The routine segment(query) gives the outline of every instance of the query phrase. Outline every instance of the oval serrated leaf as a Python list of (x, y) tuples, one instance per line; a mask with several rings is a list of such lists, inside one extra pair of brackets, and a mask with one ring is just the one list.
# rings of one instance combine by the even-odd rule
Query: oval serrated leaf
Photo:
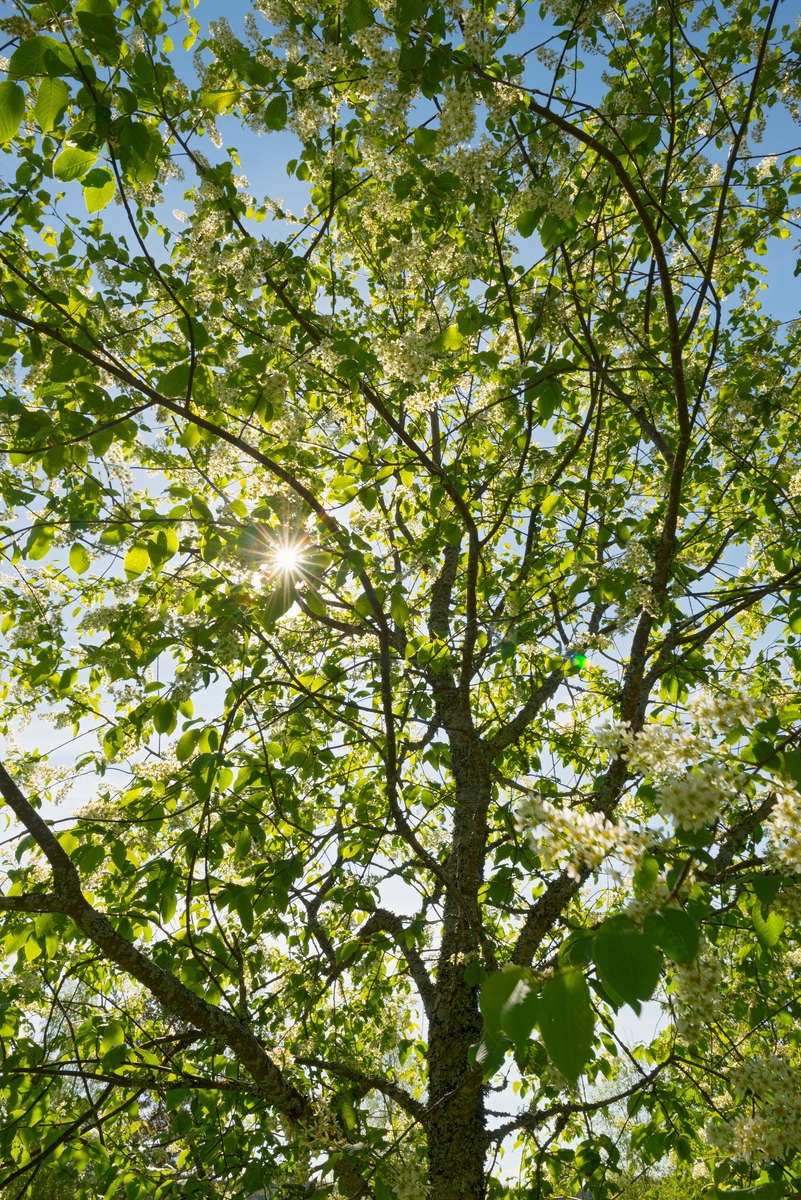
[(592, 958), (592, 950), (594, 942), (595, 931), (591, 929), (581, 929), (573, 932), (561, 945), (558, 952), (558, 959), (560, 967), (582, 967), (588, 965)]
[(525, 1046), (538, 1019), (539, 997), (527, 978), (520, 978), (516, 984), (511, 994), (503, 1007), (501, 1015), (501, 1028), (514, 1045), (518, 1055), (522, 1055)]
[(537, 222), (537, 215), (535, 211), (531, 210), (527, 210), (520, 214), (516, 223), (518, 231), (522, 237), (527, 238), (533, 234), (536, 228)]
[(200, 737), (200, 731), (194, 728), (186, 731), (178, 741), (176, 748), (176, 756), (179, 762), (186, 762), (191, 756), (198, 744)]
[(6, 142), (15, 136), (19, 129), (25, 112), (25, 96), (23, 90), (14, 82), (7, 80), (0, 83), (0, 142)]
[(190, 363), (182, 362), (173, 367), (162, 376), (159, 381), (159, 387), (164, 396), (174, 398), (181, 398), (185, 396), (189, 383)]
[(595, 1022), (588, 987), (583, 975), (579, 971), (570, 969), (559, 972), (547, 981), (543, 989), (538, 1012), (538, 1023), (548, 1055), (559, 1071), (575, 1084), (591, 1056)]
[(760, 944), (767, 949), (772, 948), (778, 941), (784, 928), (785, 921), (777, 912), (771, 912), (766, 919), (762, 912), (762, 902), (757, 898), (752, 907), (751, 912), (753, 924)]
[(84, 573), (90, 567), (90, 557), (85, 547), (81, 543), (76, 543), (71, 548), (69, 554), (69, 563), (71, 568), (79, 575)]
[(50, 132), (56, 125), (61, 115), (69, 102), (70, 94), (67, 85), (61, 80), (57, 78), (45, 78), (40, 82), (37, 99), (34, 109), (34, 114), (39, 125), (43, 132)]
[(489, 975), (482, 985), (479, 998), (479, 1006), (487, 1033), (493, 1038), (498, 1036), (502, 1029), (501, 1020), (504, 1007), (519, 982), (525, 978), (526, 972), (524, 968), (515, 966), (508, 966), (502, 970), (496, 971)]
[(155, 707), (153, 713), (153, 724), (157, 733), (162, 734), (166, 734), (172, 731), (175, 727), (177, 715), (175, 705), (167, 699), (163, 699), (158, 702)]
[(21, 42), (10, 58), (8, 71), (9, 79), (20, 79), (46, 73), (47, 67), (48, 51), (58, 57), (60, 44), (56, 39), (45, 35), (36, 35)]
[(135, 543), (128, 551), (125, 557), (124, 564), (124, 569), (129, 578), (137, 576), (143, 573), (148, 567), (150, 560), (146, 547), (140, 543)]
[(604, 922), (598, 930), (593, 949), (593, 956), (602, 982), (608, 991), (630, 1004), (649, 999), (657, 986), (663, 963), (662, 955), (648, 936), (638, 931), (630, 920), (621, 916), (616, 916)]
[(96, 160), (97, 155), (93, 152), (84, 150), (77, 147), (68, 147), (57, 156), (53, 163), (53, 170), (55, 177), (61, 181), (66, 182), (81, 178), (90, 170)]
[(88, 172), (83, 181), (83, 189), (86, 206), (89, 213), (93, 213), (102, 210), (113, 198), (116, 191), (116, 183), (110, 172), (101, 168), (97, 168)]
[(657, 946), (675, 962), (681, 964), (691, 963), (696, 958), (699, 942), (699, 931), (694, 921), (684, 910), (676, 908), (667, 908), (658, 913), (647, 914), (644, 921), (645, 932)]

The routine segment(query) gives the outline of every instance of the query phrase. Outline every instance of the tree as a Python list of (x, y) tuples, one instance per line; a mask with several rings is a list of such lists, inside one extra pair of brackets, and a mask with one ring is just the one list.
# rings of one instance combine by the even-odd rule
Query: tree
[[(12, 823), (3, 910), (1, 1184), (9, 1196), (42, 1185), (83, 1197), (343, 1195), (388, 1200), (619, 1194), (627, 1176), (624, 1141), (646, 1169), (672, 1155), (720, 1189), (770, 1200), (799, 1187), (798, 998), (801, 835), (799, 336), (801, 326), (761, 309), (768, 247), (794, 244), (801, 159), (757, 149), (764, 130), (777, 146), (798, 113), (801, 38), (772, 5), (553, 2), (536, 16), (517, 4), (262, 1), (237, 32), (222, 18), (203, 27), (186, 4), (47, 0), (4, 17), (9, 77), (0, 84), (3, 515), (3, 795)], [(310, 196), (303, 218), (252, 198), (239, 168), (258, 171), (282, 129), (299, 147), (288, 168)], [(657, 996), (668, 1022), (650, 1043), (628, 1050), (615, 1017)], [(70, 764), (13, 742), (20, 721), (38, 715), (67, 731)], [(519, 1140), (520, 1183), (502, 1183), (497, 1151)], [(491, 1096), (514, 1080), (520, 1112), (498, 1115)], [(187, 212), (169, 215), (182, 171)]]

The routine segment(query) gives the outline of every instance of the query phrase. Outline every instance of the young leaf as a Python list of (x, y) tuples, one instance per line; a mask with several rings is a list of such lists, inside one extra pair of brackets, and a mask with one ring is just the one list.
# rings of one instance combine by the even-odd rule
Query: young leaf
[(557, 973), (547, 981), (543, 989), (538, 1014), (539, 1026), (547, 1051), (554, 1065), (573, 1083), (577, 1082), (591, 1055), (594, 1029), (594, 1016), (591, 1005), (589, 989), (583, 975), (577, 970), (568, 969)]
[(160, 734), (166, 734), (170, 732), (175, 728), (176, 718), (177, 717), (175, 705), (168, 700), (164, 699), (159, 701), (156, 705), (153, 714), (153, 722), (156, 732)]
[(80, 178), (88, 172), (96, 160), (97, 156), (95, 152), (84, 150), (77, 147), (68, 147), (57, 156), (53, 163), (53, 171), (56, 178), (64, 182), (75, 180)]
[(90, 170), (83, 180), (83, 189), (86, 206), (89, 213), (93, 213), (102, 210), (113, 198), (116, 191), (116, 183), (111, 173), (101, 168)]
[(19, 85), (9, 80), (0, 82), (0, 142), (6, 142), (15, 136), (19, 129), (25, 112), (25, 95)]
[(659, 862), (652, 856), (646, 854), (633, 874), (633, 884), (635, 892), (640, 896), (650, 890), (655, 884), (659, 874)]
[(125, 557), (123, 566), (126, 574), (130, 579), (143, 573), (148, 568), (150, 560), (145, 546), (140, 543), (135, 543), (128, 551)]
[(90, 565), (90, 558), (88, 552), (84, 546), (80, 543), (76, 543), (70, 548), (69, 559), (69, 564), (73, 571), (80, 575), (86, 572)]
[(44, 78), (39, 85), (37, 100), (34, 109), (34, 114), (39, 125), (43, 132), (50, 132), (57, 124), (69, 101), (70, 95), (67, 85), (61, 80), (57, 78)]
[(488, 1082), (502, 1066), (510, 1043), (502, 1032), (496, 1038), (485, 1032), (480, 1041), (471, 1049), (469, 1057), (473, 1064), (481, 1069), (483, 1082)]
[(561, 945), (558, 952), (559, 967), (583, 967), (589, 964), (592, 958), (592, 950), (596, 931), (589, 929), (581, 929), (573, 932)]
[(372, 6), (365, 0), (346, 0), (343, 11), (348, 24), (354, 33), (375, 23), (375, 16)]
[(514, 1045), (518, 1055), (522, 1055), (525, 1046), (537, 1021), (539, 1006), (539, 996), (526, 978), (520, 978), (501, 1011), (501, 1028)]
[(266, 106), (264, 112), (264, 122), (266, 127), (271, 130), (278, 131), (282, 130), (286, 125), (288, 117), (287, 102), (286, 96), (283, 93), (272, 98)]
[(762, 912), (762, 903), (757, 896), (751, 909), (752, 921), (760, 944), (766, 949), (770, 949), (778, 942), (785, 925), (784, 919), (776, 912), (770, 913), (766, 919)]

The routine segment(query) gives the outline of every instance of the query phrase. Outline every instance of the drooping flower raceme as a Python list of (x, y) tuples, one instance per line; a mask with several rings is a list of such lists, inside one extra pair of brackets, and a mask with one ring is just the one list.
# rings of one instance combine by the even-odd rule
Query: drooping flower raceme
[(754, 1103), (740, 1106), (729, 1122), (716, 1121), (707, 1126), (705, 1136), (710, 1145), (748, 1164), (760, 1161), (782, 1161), (790, 1151), (801, 1147), (801, 1077), (798, 1066), (777, 1055), (771, 1055), (767, 1058), (754, 1058), (733, 1069), (728, 1078), (732, 1099), (750, 1097)]

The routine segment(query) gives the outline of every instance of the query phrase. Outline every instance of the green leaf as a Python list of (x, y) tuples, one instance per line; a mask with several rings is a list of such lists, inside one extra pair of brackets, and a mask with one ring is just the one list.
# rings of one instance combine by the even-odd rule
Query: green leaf
[(220, 115), (226, 112), (234, 106), (239, 98), (241, 92), (228, 90), (229, 91), (214, 91), (202, 92), (200, 95), (200, 102), (206, 107), (216, 114)]
[(776, 912), (770, 913), (766, 919), (763, 915), (761, 899), (756, 898), (751, 909), (752, 921), (760, 944), (766, 949), (772, 948), (778, 941), (784, 928), (785, 920)]
[(516, 966), (508, 966), (501, 970), (494, 972), (487, 977), (482, 986), (479, 997), (479, 1006), (487, 1033), (493, 1038), (502, 1032), (501, 1018), (504, 1007), (519, 982), (527, 977), (528, 973), (524, 968)]
[(647, 914), (644, 920), (644, 931), (658, 947), (673, 961), (680, 964), (690, 964), (696, 957), (699, 943), (699, 931), (694, 921), (684, 910), (677, 908), (664, 908), (658, 913)]
[(84, 546), (80, 543), (76, 543), (70, 548), (69, 559), (70, 568), (79, 575), (85, 573), (88, 569), (90, 565), (90, 557), (88, 552)]
[(438, 130), (420, 126), (414, 130), (414, 147), (416, 152), (423, 157), (431, 156), (436, 150), (439, 134)]
[(539, 997), (528, 979), (520, 978), (501, 1011), (501, 1028), (514, 1045), (519, 1057), (523, 1054), (525, 1046), (538, 1019)]
[(481, 1068), (483, 1081), (488, 1082), (501, 1068), (510, 1045), (508, 1039), (501, 1033), (496, 1039), (486, 1032), (475, 1047), (472, 1059), (474, 1065)]
[(287, 99), (284, 93), (272, 98), (266, 106), (264, 112), (264, 122), (266, 127), (271, 130), (278, 131), (283, 130), (286, 125), (288, 117)]
[(409, 618), (409, 612), (408, 605), (404, 597), (394, 592), (390, 599), (390, 609), (392, 618), (396, 625), (401, 627), (405, 625)]
[(242, 925), (244, 930), (248, 933), (252, 932), (254, 924), (254, 915), (251, 901), (247, 891), (243, 888), (237, 888), (235, 893), (232, 897), (233, 906)]
[(445, 352), (454, 352), (459, 350), (463, 346), (465, 338), (456, 325), (451, 325), (444, 330), (432, 343), (432, 349)]
[(632, 922), (620, 915), (606, 920), (598, 930), (593, 949), (594, 960), (602, 982), (609, 992), (629, 1003), (650, 998), (658, 983), (663, 963), (662, 956), (649, 937), (637, 931)]
[(173, 1088), (167, 1090), (165, 1094), (165, 1103), (168, 1111), (173, 1111), (178, 1109), (184, 1101), (191, 1096), (191, 1090), (187, 1088)]
[(97, 156), (95, 152), (80, 149), (76, 147), (68, 147), (57, 156), (53, 163), (53, 171), (56, 178), (64, 182), (72, 181), (80, 178), (88, 172), (96, 160)]
[(37, 561), (45, 557), (51, 546), (55, 531), (54, 527), (47, 525), (40, 525), (33, 529), (26, 544), (25, 553), (27, 558)]
[(271, 626), (292, 607), (295, 600), (296, 591), (294, 581), (286, 580), (279, 583), (265, 598), (260, 611), (262, 618), (266, 625)]
[(365, 0), (346, 0), (343, 9), (344, 16), (352, 32), (356, 32), (375, 23), (375, 16), (372, 6)]
[(6, 142), (15, 136), (18, 131), (25, 113), (25, 96), (23, 90), (15, 83), (7, 80), (0, 83), (0, 142)]
[(172, 398), (183, 398), (186, 394), (189, 383), (190, 364), (182, 361), (159, 378), (158, 385), (163, 395)]
[(8, 75), (9, 79), (15, 80), (48, 73), (48, 62), (52, 61), (51, 55), (58, 56), (60, 48), (64, 45), (51, 37), (44, 35), (36, 35), (20, 43), (12, 55), (9, 64)]
[(768, 875), (754, 878), (750, 882), (755, 894), (764, 905), (768, 906), (773, 902), (781, 887), (783, 881), (783, 877), (779, 875)]
[(180, 763), (189, 759), (198, 744), (200, 737), (200, 730), (193, 728), (186, 731), (178, 741), (176, 748), (176, 755)]
[(132, 578), (141, 574), (148, 569), (150, 559), (145, 545), (136, 542), (128, 551), (125, 557), (123, 567), (128, 578)]
[(657, 881), (659, 873), (659, 862), (652, 856), (645, 856), (634, 872), (633, 885), (636, 894), (641, 895), (649, 891)]
[(153, 724), (157, 733), (162, 734), (170, 733), (175, 727), (177, 716), (177, 711), (175, 705), (168, 700), (164, 699), (159, 701), (156, 705), (153, 712)]
[(124, 1031), (122, 1025), (116, 1021), (111, 1021), (104, 1029), (101, 1036), (101, 1054), (104, 1054), (113, 1048), (124, 1044)]
[(116, 183), (112, 174), (104, 169), (97, 168), (88, 172), (83, 181), (83, 190), (87, 211), (92, 213), (102, 210), (113, 198), (116, 191)]
[(588, 965), (592, 958), (592, 950), (596, 931), (589, 929), (581, 929), (573, 932), (561, 945), (558, 952), (559, 967), (582, 967)]
[(518, 231), (522, 237), (527, 238), (533, 234), (537, 227), (538, 213), (532, 210), (528, 210), (521, 213), (517, 220), (516, 225)]
[(57, 124), (69, 101), (70, 95), (67, 85), (61, 80), (57, 78), (44, 78), (39, 85), (37, 100), (34, 109), (34, 114), (43, 132), (50, 132)]
[(594, 1016), (591, 1005), (589, 989), (583, 975), (577, 970), (568, 969), (557, 973), (546, 982), (542, 992), (539, 1008), (539, 1026), (547, 1052), (555, 1066), (573, 1083), (577, 1082), (591, 1055), (594, 1030)]

